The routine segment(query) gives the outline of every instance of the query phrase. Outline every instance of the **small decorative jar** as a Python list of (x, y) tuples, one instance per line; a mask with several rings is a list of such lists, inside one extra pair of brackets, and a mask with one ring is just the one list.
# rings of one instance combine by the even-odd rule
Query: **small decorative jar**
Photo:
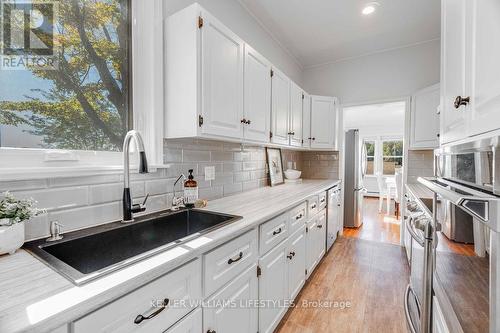
[(25, 238), (25, 222), (13, 223), (8, 219), (0, 219), (0, 255), (8, 253), (10, 254), (14, 254), (16, 250), (20, 248), (24, 244)]

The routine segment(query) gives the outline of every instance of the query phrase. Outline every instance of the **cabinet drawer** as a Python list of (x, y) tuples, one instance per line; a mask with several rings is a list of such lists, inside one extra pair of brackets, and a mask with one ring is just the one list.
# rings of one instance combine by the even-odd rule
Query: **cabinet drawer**
[(327, 196), (326, 192), (321, 192), (318, 197), (318, 203), (319, 207), (318, 211), (326, 207), (327, 203)]
[[(155, 280), (94, 312), (74, 322), (73, 333), (102, 332), (146, 332), (151, 333), (164, 331), (192, 310), (195, 306), (189, 308), (189, 300), (197, 300), (201, 298), (201, 265), (200, 260), (196, 260)], [(171, 302), (177, 300), (186, 300), (186, 306), (169, 306), (150, 319), (145, 319), (136, 324), (139, 314), (145, 317), (161, 309), (161, 302), (167, 299)], [(158, 306), (152, 306), (157, 302)]]
[(289, 226), (288, 222), (289, 214), (285, 213), (271, 220), (260, 225), (259, 229), (260, 235), (260, 255), (265, 254), (275, 246), (288, 237)]
[(188, 315), (181, 320), (168, 330), (167, 329), (166, 333), (198, 333), (202, 331), (202, 311), (200, 307)]
[(289, 235), (293, 234), (295, 231), (299, 229), (304, 225), (307, 218), (307, 204), (308, 203), (304, 202), (303, 203), (298, 206), (297, 206), (290, 210), (290, 230)]
[(319, 205), (318, 200), (319, 202), (319, 197), (318, 195), (314, 195), (314, 196), (309, 197), (307, 201), (308, 209), (308, 218), (310, 218), (314, 216), (319, 210)]
[(233, 279), (250, 265), (255, 263), (257, 259), (257, 238), (258, 236), (256, 228), (226, 243), (204, 255), (204, 295), (208, 296)]

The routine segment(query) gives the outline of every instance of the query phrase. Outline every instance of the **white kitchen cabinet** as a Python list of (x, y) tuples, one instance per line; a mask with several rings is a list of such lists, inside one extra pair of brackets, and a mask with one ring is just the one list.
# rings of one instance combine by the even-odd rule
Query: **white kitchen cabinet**
[(468, 4), (467, 13), (470, 17), (472, 43), (471, 48), (473, 55), (471, 59), (471, 74), (472, 88), (470, 86), (471, 96), (469, 132), (469, 136), (475, 135), (494, 130), (500, 129), (500, 43), (498, 43), (498, 37), (500, 34), (500, 2), (497, 0), (473, 0)]
[(302, 133), (303, 137), (303, 142), (302, 147), (306, 148), (310, 148), (311, 146), (311, 96), (305, 93), (304, 92), (303, 107), (303, 129)]
[(244, 54), (244, 41), (206, 11), (202, 10), (201, 15), (203, 22), (201, 29), (201, 70), (202, 78), (201, 93), (202, 97), (201, 114), (203, 118), (202, 133), (210, 135), (223, 136), (236, 138), (241, 137), (243, 113), (243, 76)]
[(329, 150), (336, 149), (337, 123), (336, 98), (324, 96), (313, 96), (311, 98), (311, 142), (310, 146), (314, 149), (327, 149)]
[(491, 40), (500, 34), (500, 4), (495, 0), (442, 0), (442, 17), (441, 50), (442, 55), (441, 88), (441, 143), (447, 143), (488, 132), (500, 129), (500, 83), (498, 79), (500, 72), (500, 46)]
[[(200, 260), (195, 260), (147, 284), (74, 322), (72, 332), (76, 333), (101, 332), (111, 333), (126, 332), (163, 332), (196, 307), (189, 303), (201, 299), (201, 265)], [(175, 300), (186, 300), (187, 307), (176, 306), (169, 308), (168, 303)], [(152, 313), (161, 310), (158, 314), (150, 319), (140, 319), (140, 315), (146, 317)]]
[(322, 210), (313, 217), (307, 222), (306, 243), (306, 259), (307, 277), (309, 277), (317, 265), (325, 254), (326, 246), (326, 210)]
[(306, 224), (306, 277), (309, 277), (312, 272), (316, 266), (318, 262), (317, 257), (317, 249), (318, 247), (316, 243), (317, 239), (317, 228), (318, 216), (316, 215), (310, 219)]
[(204, 137), (241, 139), (243, 135), (243, 82), (244, 60), (244, 41), (209, 13), (196, 3), (167, 18), (165, 25), (165, 85), (166, 91), (165, 134), (166, 138), (194, 137), (199, 136)]
[(419, 91), (412, 96), (411, 101), (410, 134), (410, 149), (433, 149), (439, 147), (439, 120), (438, 109), (440, 101), (440, 85), (438, 84)]
[(456, 96), (466, 96), (466, 4), (468, 0), (442, 0), (441, 42), (441, 115), (440, 119), (441, 127), (441, 143), (447, 143), (462, 138), (466, 136), (466, 122), (468, 106), (462, 106), (457, 109), (454, 105)]
[(286, 309), (283, 305), (284, 301), (288, 299), (288, 273), (287, 242), (284, 241), (263, 257), (259, 259), (259, 266), (261, 270), (261, 274), (258, 279), (259, 283), (259, 300), (266, 302), (264, 307), (259, 307), (259, 332), (270, 333), (274, 331)]
[(245, 48), (244, 81), (244, 137), (246, 141), (269, 142), (270, 125), (271, 117), (271, 64), (261, 55), (246, 43)]
[(185, 317), (180, 321), (170, 328), (166, 333), (198, 333), (202, 331), (202, 309), (198, 308)]
[(291, 146), (300, 147), (302, 146), (302, 138), (303, 116), (303, 101), (304, 95), (302, 89), (298, 85), (291, 81), (290, 92), (290, 115), (289, 113), (290, 121), (289, 119), (290, 128), (289, 133), (290, 137), (290, 141), (289, 143)]
[(258, 299), (258, 290), (257, 265), (252, 265), (240, 275), (230, 282), (210, 298), (206, 302), (208, 306), (203, 308), (203, 332), (232, 333), (236, 332), (247, 333), (254, 333), (258, 331), (258, 314), (257, 307), (248, 305), (249, 303)]
[(273, 69), (272, 78), (272, 111), (271, 109), (272, 120), (271, 124), (272, 132), (271, 142), (276, 144), (289, 145), (289, 132), (290, 92), (290, 79), (283, 73), (276, 69)]
[(305, 225), (302, 225), (302, 227), (289, 237), (287, 249), (288, 269), (288, 299), (293, 300), (298, 294), (304, 285), (306, 276), (305, 272), (306, 266), (306, 240)]

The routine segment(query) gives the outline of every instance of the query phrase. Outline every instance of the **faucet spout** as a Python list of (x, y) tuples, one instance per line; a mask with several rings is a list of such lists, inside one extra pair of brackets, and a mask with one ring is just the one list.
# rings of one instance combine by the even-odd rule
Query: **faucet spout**
[(138, 212), (146, 210), (144, 206), (145, 202), (141, 205), (133, 205), (130, 192), (130, 145), (131, 141), (135, 142), (137, 150), (139, 154), (139, 173), (148, 173), (148, 165), (143, 141), (141, 136), (137, 130), (131, 130), (126, 134), (123, 146), (124, 168), (124, 187), (122, 204), (123, 202), (123, 218), (122, 222), (130, 222), (134, 220), (132, 214)]

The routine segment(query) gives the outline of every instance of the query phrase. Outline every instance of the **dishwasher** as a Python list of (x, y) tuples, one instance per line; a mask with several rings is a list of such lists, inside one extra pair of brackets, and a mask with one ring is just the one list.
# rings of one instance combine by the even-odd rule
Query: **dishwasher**
[(326, 247), (327, 251), (330, 249), (337, 238), (339, 230), (340, 222), (341, 194), (340, 196), (341, 190), (340, 185), (332, 188), (327, 191), (327, 228)]

